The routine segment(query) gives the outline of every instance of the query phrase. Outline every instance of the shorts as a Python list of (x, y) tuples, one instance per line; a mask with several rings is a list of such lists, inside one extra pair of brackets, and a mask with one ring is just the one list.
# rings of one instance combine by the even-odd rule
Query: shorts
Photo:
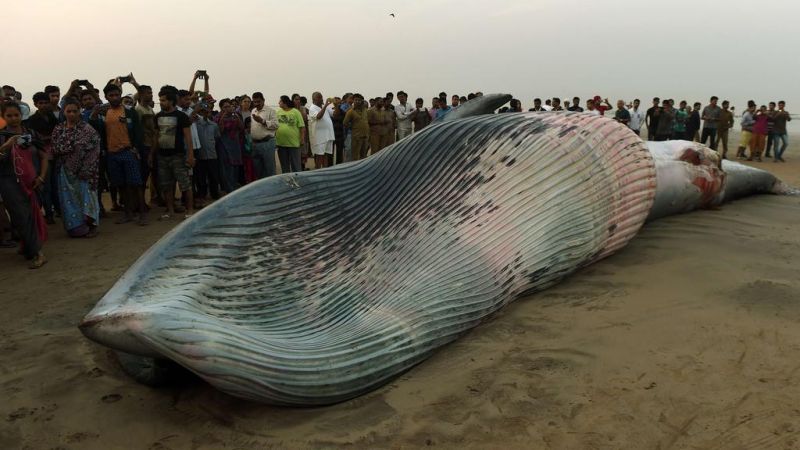
[(186, 164), (186, 160), (184, 154), (170, 155), (164, 155), (158, 154), (158, 179), (162, 192), (169, 192), (174, 189), (175, 182), (179, 185), (180, 191), (184, 192), (190, 190), (192, 187), (190, 176), (190, 169)]
[(131, 149), (124, 149), (117, 152), (109, 152), (106, 158), (107, 170), (110, 184), (114, 187), (131, 186), (139, 186), (143, 185), (141, 173), (141, 165), (140, 161)]
[(327, 141), (317, 144), (312, 147), (312, 151), (313, 155), (320, 156), (326, 154), (333, 154), (333, 145), (334, 141)]
[(742, 147), (748, 147), (751, 141), (752, 136), (752, 132), (748, 131), (742, 130), (740, 138), (740, 141), (739, 146)]

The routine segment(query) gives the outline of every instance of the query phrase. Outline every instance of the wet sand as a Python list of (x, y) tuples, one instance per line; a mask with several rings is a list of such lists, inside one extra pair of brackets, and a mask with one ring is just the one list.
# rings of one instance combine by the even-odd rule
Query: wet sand
[[(622, 251), (573, 275), (554, 288), (515, 302), (488, 322), (381, 389), (357, 399), (330, 407), (299, 409), (264, 406), (232, 398), (195, 379), (175, 387), (155, 389), (140, 385), (123, 374), (108, 350), (84, 339), (76, 324), (134, 260), (176, 223), (153, 222), (147, 227), (102, 223), (100, 236), (92, 240), (69, 240), (59, 225), (50, 227), (51, 239), (44, 248), (51, 262), (40, 271), (30, 271), (13, 250), (0, 250), (0, 293), (3, 325), (0, 336), (0, 449), (241, 449), (346, 447), (355, 448), (662, 448), (800, 448), (800, 197), (760, 196), (725, 205), (720, 209), (672, 217), (650, 224)], [(800, 187), (800, 136), (793, 136), (786, 164), (757, 163)]]

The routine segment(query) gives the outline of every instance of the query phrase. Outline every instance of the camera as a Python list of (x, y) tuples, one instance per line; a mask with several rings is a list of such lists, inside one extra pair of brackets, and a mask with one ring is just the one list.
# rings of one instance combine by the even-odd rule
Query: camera
[(130, 76), (120, 76), (119, 79), (120, 83), (126, 83), (130, 82), (131, 78)]
[(23, 134), (25, 135), (20, 135), (17, 141), (17, 145), (21, 147), (26, 148), (30, 146), (32, 142), (32, 136), (29, 134)]
[(198, 79), (205, 79), (207, 75), (207, 71), (205, 70), (199, 70), (198, 69), (197, 74)]

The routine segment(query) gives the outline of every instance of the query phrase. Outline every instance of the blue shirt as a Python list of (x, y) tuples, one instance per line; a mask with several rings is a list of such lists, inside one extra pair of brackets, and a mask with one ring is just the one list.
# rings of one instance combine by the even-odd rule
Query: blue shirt
[(436, 115), (435, 119), (437, 120), (440, 119), (445, 116), (450, 112), (452, 111), (452, 107), (448, 105), (446, 108), (440, 108), (436, 110)]

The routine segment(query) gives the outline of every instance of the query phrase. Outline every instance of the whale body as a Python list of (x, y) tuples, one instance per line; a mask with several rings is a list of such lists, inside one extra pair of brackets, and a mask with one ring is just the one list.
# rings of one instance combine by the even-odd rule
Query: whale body
[(383, 385), (487, 319), (514, 299), (550, 286), (571, 273), (624, 247), (647, 220), (723, 202), (726, 184), (739, 179), (736, 192), (781, 192), (781, 183), (759, 170), (759, 190), (741, 181), (754, 173), (735, 166), (742, 174), (727, 177), (716, 161), (701, 161), (710, 154), (692, 143), (647, 144), (614, 120), (580, 113), (528, 113), (479, 115), (486, 107), (471, 105), (472, 110), (434, 124), (364, 160), (315, 171), (274, 176), (249, 184), (200, 211), (159, 240), (125, 273), (80, 324), (81, 331), (92, 340), (137, 357), (172, 360), (226, 393), (251, 400), (282, 405), (323, 405), (350, 399)]

